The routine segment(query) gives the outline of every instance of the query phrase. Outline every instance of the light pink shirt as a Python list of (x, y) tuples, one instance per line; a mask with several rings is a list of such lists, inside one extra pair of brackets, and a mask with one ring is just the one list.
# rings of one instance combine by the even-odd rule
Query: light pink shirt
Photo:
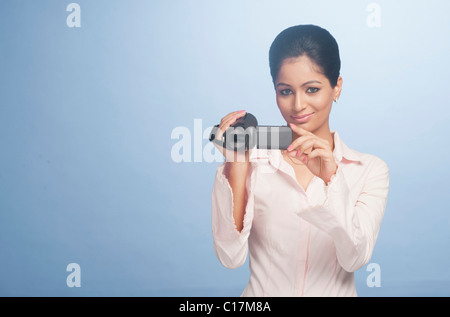
[(298, 183), (294, 170), (283, 158), (280, 150), (253, 150), (250, 154), (250, 166), (246, 181), (247, 199), (243, 230), (238, 232), (234, 224), (232, 191), (224, 172), (225, 163), (218, 166), (212, 193), (212, 228), (215, 252), (222, 265), (231, 269), (241, 266), (249, 255), (250, 279), (241, 296), (357, 296), (353, 272), (367, 264), (371, 257), (378, 234), (387, 201), (389, 182), (389, 171), (386, 163), (375, 155), (361, 153), (347, 147), (336, 132), (332, 131), (335, 147), (333, 154), (338, 166), (337, 171), (327, 186), (322, 179), (314, 176), (307, 188), (306, 192)]

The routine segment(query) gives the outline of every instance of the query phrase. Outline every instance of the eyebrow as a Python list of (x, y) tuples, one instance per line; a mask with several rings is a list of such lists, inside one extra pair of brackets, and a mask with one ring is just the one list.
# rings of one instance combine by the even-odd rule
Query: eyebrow
[[(316, 80), (313, 80), (306, 82), (301, 85), (301, 87), (303, 87), (310, 84), (315, 83), (321, 84), (321, 82)], [(276, 85), (277, 87), (281, 85), (282, 85), (286, 86), (291, 87), (291, 85), (284, 83), (280, 82), (282, 83), (279, 83)]]

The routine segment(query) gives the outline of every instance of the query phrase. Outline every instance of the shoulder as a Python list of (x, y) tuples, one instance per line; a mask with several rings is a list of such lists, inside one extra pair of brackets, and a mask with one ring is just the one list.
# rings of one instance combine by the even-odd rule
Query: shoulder
[(337, 166), (340, 166), (342, 174), (348, 185), (352, 193), (352, 198), (357, 199), (361, 193), (378, 193), (383, 197), (388, 194), (386, 191), (389, 187), (389, 169), (387, 163), (382, 159), (376, 155), (368, 153), (363, 153), (358, 151), (352, 150), (355, 155), (355, 159), (358, 158), (358, 161), (352, 161), (344, 160)]
[(347, 180), (356, 188), (363, 190), (368, 190), (368, 188), (389, 188), (389, 168), (386, 162), (378, 156), (373, 154), (360, 152), (352, 150), (360, 160), (357, 162), (350, 162), (344, 166), (343, 172)]
[(341, 162), (348, 163), (348, 167), (355, 168), (359, 170), (363, 169), (366, 170), (372, 169), (379, 170), (389, 170), (386, 162), (379, 157), (373, 154), (368, 153), (364, 153), (354, 149), (348, 146), (340, 136), (337, 131), (333, 131), (335, 145), (334, 154), (336, 160)]
[(335, 158), (341, 162), (337, 163), (342, 166), (344, 173), (348, 179), (355, 183), (379, 182), (388, 183), (389, 181), (389, 169), (387, 164), (383, 159), (376, 155), (369, 153), (365, 153), (354, 149), (347, 146), (337, 133), (335, 133)]
[[(334, 153), (335, 157), (338, 161), (342, 161), (348, 163), (348, 165), (359, 169), (382, 170), (388, 171), (388, 166), (386, 162), (378, 156), (370, 153), (365, 153), (352, 148), (347, 145), (341, 138), (337, 132), (334, 132), (334, 136), (335, 146)], [(355, 162), (357, 164), (350, 164)]]
[(353, 150), (353, 151), (357, 153), (360, 158), (360, 163), (363, 167), (368, 168), (371, 170), (375, 170), (388, 172), (389, 170), (388, 164), (382, 159), (379, 157), (373, 154), (368, 153), (364, 153)]

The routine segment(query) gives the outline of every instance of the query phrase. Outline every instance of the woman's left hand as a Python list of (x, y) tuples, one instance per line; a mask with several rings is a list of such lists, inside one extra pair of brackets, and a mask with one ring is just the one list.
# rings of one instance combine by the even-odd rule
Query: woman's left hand
[[(308, 131), (293, 124), (290, 124), (291, 129), (297, 134), (301, 136), (295, 139), (287, 149), (286, 154), (302, 161), (314, 175), (322, 179), (327, 185), (336, 172), (338, 167), (333, 155), (331, 144), (327, 140), (320, 138)], [(312, 149), (308, 155), (305, 151), (312, 148)]]

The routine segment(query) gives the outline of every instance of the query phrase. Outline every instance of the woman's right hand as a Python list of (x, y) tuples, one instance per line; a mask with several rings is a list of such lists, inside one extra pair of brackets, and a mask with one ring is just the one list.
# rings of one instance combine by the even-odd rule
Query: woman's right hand
[[(222, 138), (227, 129), (235, 123), (237, 119), (242, 118), (246, 113), (245, 109), (244, 110), (232, 112), (223, 117), (221, 120), (214, 139), (221, 141), (222, 143)], [(215, 142), (213, 142), (215, 146), (219, 149), (224, 156), (227, 162), (249, 162), (249, 157), (248, 150), (244, 152), (230, 150), (225, 147), (223, 147)]]

